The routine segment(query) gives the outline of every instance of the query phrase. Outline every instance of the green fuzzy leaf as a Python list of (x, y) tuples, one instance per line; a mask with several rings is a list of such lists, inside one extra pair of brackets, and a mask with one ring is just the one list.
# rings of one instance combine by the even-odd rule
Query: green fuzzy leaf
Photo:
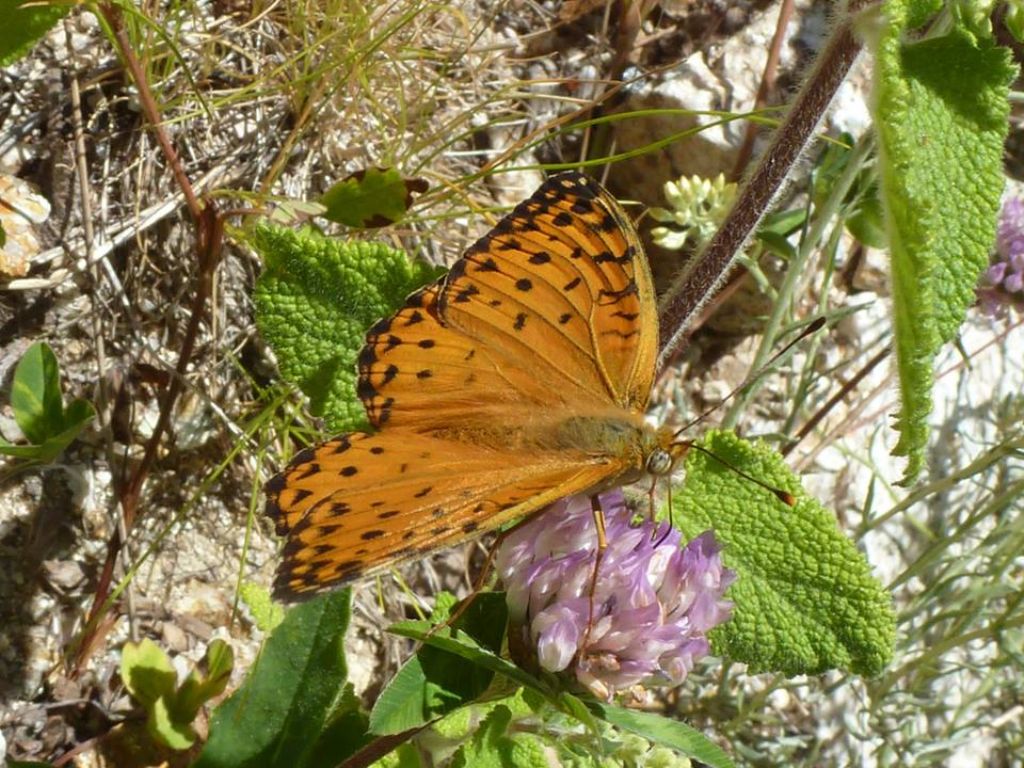
[(909, 457), (903, 483), (910, 483), (923, 467), (931, 406), (932, 362), (941, 345), (955, 335), (969, 306), (974, 302), (976, 281), (988, 263), (1003, 184), (1002, 153), (1008, 126), (1008, 87), (1016, 73), (1008, 51), (957, 28), (944, 36), (910, 44), (902, 40), (909, 10), (904, 0), (890, 0), (885, 7), (888, 18), (876, 52), (875, 118), (880, 144), (881, 194), (892, 256), (895, 343), (902, 402), (897, 427), (901, 434), (894, 454)]
[(173, 696), (176, 688), (176, 674), (169, 659), (162, 649), (150, 639), (145, 638), (139, 643), (127, 642), (123, 647), (120, 668), (120, 676), (129, 692), (147, 711), (151, 711), (156, 702), (161, 698)]
[(717, 745), (689, 725), (655, 714), (594, 702), (590, 707), (600, 718), (621, 730), (636, 734), (651, 742), (669, 747), (687, 756), (698, 760), (711, 768), (732, 768), (733, 764), (728, 755)]
[(942, 9), (944, 4), (944, 0), (907, 0), (907, 27), (911, 29), (915, 29), (923, 25)]
[(73, 7), (70, 3), (28, 4), (26, 0), (0, 0), (0, 12), (4, 21), (0, 25), (0, 67), (5, 67), (26, 55), (40, 38), (44, 35)]
[(394, 168), (370, 168), (353, 174), (332, 186), (322, 197), (321, 202), (326, 209), (324, 216), (333, 221), (355, 228), (365, 228), (386, 226), (402, 220), (412, 203), (412, 194), (426, 192), (429, 184), (421, 178), (406, 179)]
[[(350, 616), (350, 589), (325, 594), (291, 609), (268, 640), (259, 658), (241, 687), (215, 710), (211, 719), (210, 738), (193, 768), (303, 768), (315, 765), (311, 759), (317, 748), (318, 741), (330, 724), (337, 698), (342, 694), (347, 675), (343, 644)], [(339, 762), (346, 756), (336, 755)]]
[(17, 424), (28, 440), (39, 445), (64, 429), (64, 413), (60, 383), (60, 372), (56, 357), (48, 345), (42, 342), (35, 342), (24, 354), (16, 367), (11, 390), (11, 404)]
[(421, 263), (410, 263), (404, 254), (379, 243), (331, 240), (309, 229), (297, 232), (279, 227), (261, 226), (255, 230), (251, 243), (263, 257), (265, 268), (257, 282), (254, 295), (257, 325), (274, 350), (283, 377), (298, 385), (309, 398), (312, 414), (324, 417), (330, 432), (349, 431), (365, 424), (365, 414), (355, 391), (357, 354), (363, 345), (365, 332), (375, 321), (395, 310), (410, 293), (439, 276), (440, 270)]
[(714, 652), (748, 664), (753, 672), (776, 671), (789, 675), (817, 674), (836, 667), (869, 676), (879, 673), (891, 659), (895, 640), (895, 620), (890, 594), (872, 575), (869, 563), (838, 528), (833, 515), (804, 493), (779, 454), (725, 432), (711, 432), (698, 444), (742, 472), (796, 496), (796, 505), (790, 508), (773, 495), (702, 451), (691, 450), (686, 459), (686, 482), (674, 497), (678, 525), (690, 539), (711, 528), (722, 545), (725, 563), (739, 575), (726, 596), (735, 602), (733, 618), (712, 632)]

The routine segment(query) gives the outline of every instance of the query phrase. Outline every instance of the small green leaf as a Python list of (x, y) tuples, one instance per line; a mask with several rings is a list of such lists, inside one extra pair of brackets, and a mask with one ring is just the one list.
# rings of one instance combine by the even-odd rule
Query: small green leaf
[(0, 0), (0, 12), (4, 21), (0, 25), (0, 67), (5, 67), (27, 54), (39, 39), (57, 23), (74, 6), (70, 3), (61, 2), (30, 4), (24, 0)]
[(766, 249), (787, 260), (792, 260), (796, 255), (796, 248), (791, 244), (786, 236), (767, 230), (762, 230), (757, 233), (757, 239), (763, 244)]
[(807, 217), (807, 212), (805, 208), (797, 208), (775, 212), (766, 216), (758, 230), (758, 234), (769, 232), (782, 237), (787, 237), (803, 227)]
[(661, 744), (699, 761), (713, 768), (733, 768), (733, 763), (727, 754), (718, 746), (698, 731), (687, 724), (652, 713), (633, 710), (596, 702), (592, 702), (590, 706), (597, 716), (619, 729), (639, 735), (651, 742)]
[(430, 721), (431, 714), (427, 706), (427, 674), (418, 655), (414, 655), (399, 670), (386, 686), (376, 701), (370, 714), (369, 725), (370, 732), (377, 735), (395, 735), (423, 725)]
[[(891, 659), (895, 638), (895, 619), (890, 595), (871, 573), (870, 564), (838, 528), (833, 515), (804, 493), (780, 455), (762, 446), (752, 445), (727, 432), (711, 432), (699, 443), (717, 459), (695, 449), (687, 454), (685, 487), (675, 496), (679, 526), (690, 539), (711, 528), (722, 545), (725, 563), (739, 575), (726, 596), (735, 602), (733, 618), (713, 631), (711, 638), (715, 652), (748, 664), (752, 672), (778, 671), (788, 675), (817, 674), (836, 667), (869, 676), (879, 673)], [(736, 469), (796, 496), (796, 505), (790, 508), (765, 489), (738, 475)]]
[(876, 52), (875, 121), (880, 145), (881, 194), (886, 213), (885, 222), (893, 260), (892, 283), (896, 357), (902, 401), (896, 428), (902, 433), (893, 454), (909, 457), (903, 483), (910, 483), (922, 469), (928, 436), (934, 357), (944, 343), (953, 338), (975, 296), (976, 281), (988, 263), (1004, 181), (1002, 159), (1009, 114), (1008, 88), (1016, 74), (1009, 51), (955, 26), (947, 35), (906, 44), (905, 29), (920, 21), (922, 4), (899, 0), (888, 0), (883, 7), (887, 17)]
[(30, 347), (19, 361), (12, 384), (11, 403), (17, 423), (32, 445), (14, 445), (0, 438), (0, 454), (45, 463), (56, 459), (96, 415), (93, 406), (85, 400), (75, 400), (64, 410), (60, 386), (60, 372), (55, 356), (47, 344), (39, 342)]
[(121, 678), (131, 695), (149, 712), (160, 698), (173, 696), (176, 688), (176, 674), (169, 659), (162, 649), (149, 639), (145, 638), (139, 643), (128, 642), (123, 646), (120, 670)]
[(258, 328), (274, 349), (283, 376), (299, 386), (309, 398), (312, 414), (324, 417), (330, 432), (347, 431), (365, 424), (365, 413), (355, 391), (357, 354), (362, 347), (366, 330), (377, 320), (396, 309), (407, 295), (438, 276), (442, 271), (421, 263), (410, 263), (404, 254), (379, 243), (331, 240), (309, 229), (298, 232), (278, 227), (258, 226), (251, 242), (264, 259), (265, 268), (257, 282), (254, 296)]
[(943, 0), (908, 0), (908, 20), (907, 27), (910, 29), (915, 29), (923, 25), (943, 8), (944, 4)]
[(206, 702), (222, 693), (226, 688), (233, 666), (233, 651), (230, 645), (223, 640), (216, 638), (210, 642), (202, 663), (205, 673), (198, 669), (193, 669), (180, 688), (170, 704), (172, 717), (178, 722), (191, 723), (201, 708)]
[(310, 758), (329, 723), (335, 701), (342, 691), (347, 674), (343, 645), (350, 614), (350, 589), (323, 595), (291, 609), (268, 640), (259, 658), (241, 687), (215, 710), (211, 719), (210, 738), (193, 768), (302, 768), (313, 765)]
[(412, 193), (424, 193), (428, 188), (428, 183), (421, 178), (405, 179), (393, 168), (370, 168), (351, 175), (331, 187), (324, 195), (320, 202), (327, 208), (324, 216), (330, 220), (355, 228), (366, 228), (386, 226), (402, 220), (412, 203)]
[(482, 647), (463, 633), (458, 633), (453, 636), (449, 628), (436, 628), (427, 622), (417, 621), (406, 621), (388, 627), (390, 632), (417, 640), (427, 645), (461, 657), (473, 663), (503, 675), (515, 682), (532, 688), (550, 698), (553, 693), (538, 680), (517, 666)]
[[(432, 647), (432, 643), (424, 645), (402, 668), (380, 695), (370, 715), (370, 729), (377, 735), (396, 734), (425, 724), (477, 699), (490, 686), (495, 668), (482, 663), (466, 665), (465, 658), (478, 659), (484, 654), (501, 661), (503, 665), (513, 666), (498, 658), (507, 619), (507, 612), (503, 593), (479, 593), (455, 623), (454, 638), (449, 627), (440, 628), (430, 639), (443, 637), (464, 651), (456, 655), (446, 646)], [(390, 631), (411, 636), (408, 631), (414, 625), (416, 631), (433, 625), (425, 622), (404, 622), (392, 627)]]
[(32, 462), (44, 462), (44, 457), (48, 452), (43, 446), (33, 445), (17, 445), (10, 443), (2, 438), (0, 438), (0, 455), (5, 455), (28, 460)]
[(870, 247), (881, 250), (888, 250), (888, 241), (884, 223), (884, 214), (878, 192), (877, 185), (873, 185), (864, 192), (855, 209), (846, 220), (847, 230), (860, 242)]
[(35, 450), (35, 458), (44, 463), (53, 461), (76, 439), (83, 429), (95, 416), (95, 412), (91, 404), (83, 400), (75, 401), (72, 406), (82, 404), (85, 409), (75, 409), (79, 411), (87, 409), (88, 413), (85, 418), (74, 422), (64, 430), (50, 437), (37, 446), (32, 446)]
[(150, 709), (147, 721), (147, 731), (154, 740), (174, 750), (186, 750), (193, 744), (196, 738), (196, 734), (191, 725), (191, 720), (178, 720), (171, 712), (167, 697), (161, 696)]
[(60, 384), (60, 373), (56, 357), (48, 345), (42, 342), (36, 342), (24, 353), (15, 370), (11, 394), (11, 404), (17, 424), (29, 441), (35, 444), (40, 444), (64, 430), (63, 405)]
[(1004, 18), (1004, 24), (1016, 41), (1020, 42), (1024, 42), (1024, 0), (1009, 0), (1006, 4), (1006, 12)]
[(273, 631), (283, 620), (286, 611), (281, 605), (273, 601), (269, 590), (264, 586), (251, 582), (245, 581), (240, 585), (239, 596), (251, 612), (253, 621), (260, 630), (266, 633)]

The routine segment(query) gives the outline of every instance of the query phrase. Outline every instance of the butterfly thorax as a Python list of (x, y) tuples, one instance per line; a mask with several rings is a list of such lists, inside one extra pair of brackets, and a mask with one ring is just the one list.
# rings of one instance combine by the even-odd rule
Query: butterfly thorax
[(663, 475), (669, 472), (674, 461), (672, 430), (650, 426), (640, 414), (618, 409), (588, 414), (572, 413), (555, 413), (524, 415), (518, 423), (486, 427), (475, 426), (444, 430), (442, 437), (498, 450), (526, 451), (536, 454), (553, 453), (561, 455), (572, 454), (581, 462), (587, 461), (616, 464), (621, 468), (612, 479), (619, 485), (637, 481), (647, 474)]

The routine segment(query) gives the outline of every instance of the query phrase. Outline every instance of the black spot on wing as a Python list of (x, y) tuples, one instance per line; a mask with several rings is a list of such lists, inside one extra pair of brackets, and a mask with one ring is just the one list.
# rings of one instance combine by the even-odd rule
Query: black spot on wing
[(459, 289), (454, 296), (454, 303), (465, 303), (471, 300), (472, 297), (479, 294), (480, 292), (479, 288), (472, 283)]

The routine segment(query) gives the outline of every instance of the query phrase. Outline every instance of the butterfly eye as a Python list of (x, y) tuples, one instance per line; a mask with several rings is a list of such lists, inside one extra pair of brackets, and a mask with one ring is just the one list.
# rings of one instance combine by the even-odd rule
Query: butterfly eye
[(656, 448), (649, 455), (646, 462), (646, 470), (653, 475), (665, 475), (671, 470), (673, 462), (672, 456), (666, 451), (660, 448)]

